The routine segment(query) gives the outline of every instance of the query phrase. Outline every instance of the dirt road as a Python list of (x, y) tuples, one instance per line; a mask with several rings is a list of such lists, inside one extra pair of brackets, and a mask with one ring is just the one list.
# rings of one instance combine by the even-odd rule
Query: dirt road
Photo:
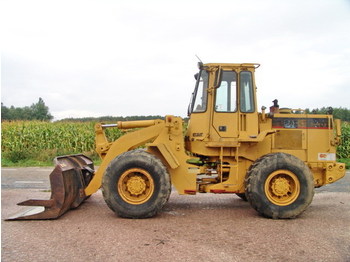
[[(173, 192), (163, 212), (153, 219), (134, 220), (117, 218), (105, 204), (101, 192), (96, 193), (77, 209), (67, 213), (58, 220), (46, 221), (18, 221), (10, 222), (2, 221), (2, 261), (208, 261), (350, 261), (350, 175), (348, 171), (345, 179), (317, 190), (313, 201), (309, 208), (297, 219), (285, 220), (273, 220), (260, 217), (247, 203), (232, 195), (199, 194), (195, 196), (180, 196)], [(36, 170), (32, 169), (2, 170), (2, 219), (21, 209), (15, 203), (30, 198), (39, 198), (48, 199), (50, 195), (46, 190), (49, 186), (46, 177), (51, 169), (42, 169)], [(28, 172), (35, 172), (29, 179)]]

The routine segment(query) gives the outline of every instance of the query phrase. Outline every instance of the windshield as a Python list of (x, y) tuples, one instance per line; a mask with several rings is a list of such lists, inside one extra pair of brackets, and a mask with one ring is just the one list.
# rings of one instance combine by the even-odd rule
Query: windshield
[(195, 89), (192, 95), (188, 114), (194, 113), (205, 112), (207, 107), (207, 95), (208, 79), (208, 75), (207, 71), (203, 70), (201, 70), (198, 75)]

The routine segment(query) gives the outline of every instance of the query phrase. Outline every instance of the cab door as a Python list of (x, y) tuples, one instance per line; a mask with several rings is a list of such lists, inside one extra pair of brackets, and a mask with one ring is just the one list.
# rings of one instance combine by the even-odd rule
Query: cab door
[(213, 124), (212, 122), (214, 132), (211, 135), (212, 139), (218, 136), (222, 138), (229, 138), (238, 137), (238, 121), (237, 98), (237, 72), (230, 70), (223, 70), (222, 73), (220, 85), (215, 89), (214, 103), (213, 118)]
[(222, 71), (220, 86), (215, 89), (214, 103), (213, 118), (213, 131), (211, 135), (212, 139), (221, 138), (246, 138), (258, 136), (258, 115), (256, 109), (255, 94), (255, 90), (252, 71), (241, 71), (238, 73), (235, 71), (228, 70), (226, 71)]

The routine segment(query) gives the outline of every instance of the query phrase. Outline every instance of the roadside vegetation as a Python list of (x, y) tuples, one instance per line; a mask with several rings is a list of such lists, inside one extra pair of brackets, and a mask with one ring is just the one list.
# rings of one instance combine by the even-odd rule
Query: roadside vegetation
[(337, 157), (339, 158), (338, 161), (345, 163), (347, 169), (350, 169), (350, 122), (344, 122), (342, 125), (342, 138), (341, 136), (342, 141), (341, 145), (338, 146), (337, 151)]
[[(53, 158), (60, 155), (79, 154), (83, 153), (97, 161), (98, 157), (94, 150), (95, 146), (94, 141), (95, 136), (94, 129), (95, 122), (54, 122), (54, 123), (39, 121), (8, 121), (2, 123), (2, 166), (9, 166), (16, 165), (20, 166), (43, 165), (52, 165)], [(118, 138), (123, 132), (116, 128), (110, 128), (106, 133), (108, 138), (112, 141)]]
[[(94, 140), (95, 135), (94, 130), (94, 126), (96, 122), (60, 122), (26, 121), (5, 121), (1, 123), (2, 129), (2, 141), (1, 150), (2, 154), (1, 158), (2, 162), (2, 166), (45, 166), (52, 165), (53, 158), (59, 155), (79, 154), (82, 153), (90, 157), (95, 161), (99, 160), (98, 155), (94, 152), (95, 147)], [(344, 163), (350, 168), (350, 123), (345, 121), (342, 125), (342, 143), (338, 148), (338, 160)], [(111, 128), (106, 130), (107, 136), (110, 141), (113, 141), (121, 136), (124, 132), (116, 128)]]
[[(82, 153), (92, 158), (97, 165), (100, 163), (98, 155), (95, 152), (95, 140), (94, 125), (99, 122), (110, 123), (115, 123), (118, 121), (125, 121), (164, 118), (159, 116), (102, 117), (98, 118), (65, 119), (60, 121), (50, 122), (52, 118), (48, 108), (40, 97), (38, 103), (23, 108), (7, 107), (2, 104), (1, 141), (1, 166), (51, 166), (54, 158), (59, 155), (80, 154)], [(342, 143), (338, 148), (337, 157), (340, 162), (346, 163), (347, 168), (350, 168), (350, 121), (350, 110), (343, 108), (333, 108), (333, 113), (334, 117), (343, 119), (342, 128)], [(114, 141), (122, 135), (124, 132), (116, 128), (110, 128), (105, 131), (109, 141)], [(329, 112), (330, 108), (322, 108), (320, 109), (308, 110), (308, 112), (323, 114)]]

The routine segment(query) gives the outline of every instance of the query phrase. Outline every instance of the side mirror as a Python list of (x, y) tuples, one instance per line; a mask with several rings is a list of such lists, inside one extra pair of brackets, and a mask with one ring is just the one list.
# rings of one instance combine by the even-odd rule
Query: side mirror
[(198, 80), (199, 73), (196, 73), (194, 76), (195, 79)]
[(222, 70), (220, 66), (216, 72), (216, 77), (215, 81), (214, 88), (218, 88), (220, 86), (222, 78)]

